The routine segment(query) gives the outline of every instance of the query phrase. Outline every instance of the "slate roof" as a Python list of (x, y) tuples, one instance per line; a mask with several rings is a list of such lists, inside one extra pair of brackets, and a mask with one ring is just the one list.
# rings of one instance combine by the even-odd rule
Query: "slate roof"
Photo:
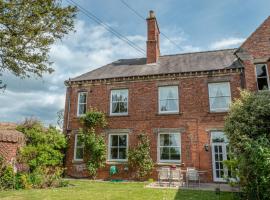
[(2, 122), (1, 124), (0, 122), (0, 142), (14, 142), (23, 143), (24, 141), (24, 134), (16, 130), (17, 124), (13, 123), (6, 123)]
[(220, 50), (200, 52), (171, 55), (160, 56), (158, 62), (155, 64), (146, 64), (146, 58), (124, 59), (119, 60), (106, 65), (94, 70), (81, 75), (77, 77), (71, 79), (70, 81), (77, 81), (94, 80), (136, 76), (155, 75), (162, 74), (175, 73), (208, 71), (224, 69), (229, 68), (242, 68), (241, 64), (237, 58), (235, 54), (236, 49), (226, 49), (224, 50)]

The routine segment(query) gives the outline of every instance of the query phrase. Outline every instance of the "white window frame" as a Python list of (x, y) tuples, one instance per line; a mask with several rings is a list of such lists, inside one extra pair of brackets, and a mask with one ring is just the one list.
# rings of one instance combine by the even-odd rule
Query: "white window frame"
[[(125, 88), (126, 89), (113, 89), (111, 90), (110, 99), (110, 115), (113, 116), (119, 116), (128, 115), (129, 103), (129, 90)], [(113, 104), (112, 98), (113, 92), (118, 91), (123, 91), (123, 90), (127, 91), (127, 112), (117, 113), (112, 113), (112, 102)]]
[[(87, 92), (78, 92), (77, 105), (77, 116), (79, 117), (85, 115), (85, 113), (81, 114), (79, 114), (79, 106), (83, 104), (83, 106), (84, 104), (87, 110)], [(81, 94), (85, 94), (86, 96), (86, 102), (84, 103), (80, 103), (80, 98)]]
[[(165, 86), (159, 86), (158, 89), (158, 113), (161, 114), (174, 114), (179, 113), (179, 89), (178, 85), (167, 85)], [(161, 111), (161, 107), (160, 100), (161, 102), (160, 95), (160, 89), (163, 88), (167, 88), (165, 87), (169, 88), (172, 87), (177, 88), (177, 99), (169, 99), (172, 100), (177, 100), (177, 110), (173, 111)]]
[[(182, 155), (181, 150), (182, 146), (181, 141), (181, 133), (177, 132), (160, 132), (162, 133), (158, 133), (158, 138), (157, 153), (158, 163), (169, 163), (180, 164), (182, 159)], [(180, 160), (163, 160), (161, 159), (160, 148), (163, 147), (176, 147), (176, 148), (179, 146), (160, 146), (160, 135), (163, 134), (178, 134), (179, 136), (180, 142), (179, 140), (180, 147), (179, 145)]]
[(210, 97), (210, 92), (209, 85), (215, 85), (223, 83), (223, 84), (226, 83), (228, 85), (229, 91), (230, 96), (223, 96), (226, 97), (230, 97), (230, 104), (232, 100), (231, 87), (230, 82), (210, 82), (212, 83), (208, 83), (208, 96), (209, 108), (210, 112), (227, 112), (229, 110), (229, 106), (228, 108), (224, 108), (218, 109), (211, 108), (211, 103), (210, 99), (215, 97)]
[[(108, 160), (109, 162), (113, 161), (120, 162), (124, 162), (128, 161), (128, 154), (129, 138), (128, 133), (110, 133), (108, 139)], [(126, 135), (127, 140), (126, 143), (127, 143), (126, 148), (126, 159), (111, 159), (111, 136), (115, 136), (115, 135), (119, 136), (120, 135)], [(119, 146), (118, 147), (119, 149)]]
[(268, 90), (270, 90), (270, 83), (268, 69), (268, 65), (265, 63), (259, 63), (255, 65), (255, 70), (256, 80), (257, 90), (260, 91), (265, 91), (263, 90), (259, 90), (258, 81), (257, 66), (258, 65), (265, 65), (266, 69), (266, 77), (267, 75), (266, 79), (267, 77)]
[(76, 158), (77, 148), (82, 148), (84, 153), (84, 145), (78, 147), (77, 144), (77, 139), (78, 141), (77, 137), (82, 134), (75, 134), (75, 138), (74, 149), (74, 156), (73, 157), (74, 161), (83, 161), (83, 158), (81, 159)]

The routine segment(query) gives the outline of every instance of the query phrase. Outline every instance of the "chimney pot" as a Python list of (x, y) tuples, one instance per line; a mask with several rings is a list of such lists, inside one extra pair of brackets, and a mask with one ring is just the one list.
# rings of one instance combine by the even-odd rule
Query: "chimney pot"
[(149, 12), (149, 16), (150, 20), (151, 18), (155, 18), (155, 14), (153, 10), (150, 10)]

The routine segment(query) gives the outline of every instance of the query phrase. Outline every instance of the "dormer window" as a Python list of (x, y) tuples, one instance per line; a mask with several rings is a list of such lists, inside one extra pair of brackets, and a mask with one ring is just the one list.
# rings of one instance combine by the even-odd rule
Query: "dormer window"
[(257, 86), (258, 90), (269, 90), (269, 77), (268, 73), (267, 66), (266, 64), (257, 64), (256, 67), (256, 72)]

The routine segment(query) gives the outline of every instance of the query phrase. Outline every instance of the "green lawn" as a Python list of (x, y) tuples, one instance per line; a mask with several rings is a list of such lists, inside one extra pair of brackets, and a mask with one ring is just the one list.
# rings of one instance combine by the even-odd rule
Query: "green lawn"
[(40, 200), (44, 199), (67, 200), (69, 199), (74, 200), (87, 200), (85, 199), (102, 200), (110, 199), (120, 200), (125, 199), (132, 200), (136, 199), (141, 200), (148, 199), (159, 200), (177, 200), (175, 199), (184, 200), (229, 200), (233, 199), (233, 193), (221, 193), (220, 197), (213, 192), (205, 191), (178, 190), (172, 189), (154, 189), (144, 188), (145, 183), (114, 183), (106, 182), (82, 181), (78, 181), (74, 180), (70, 181), (71, 186), (62, 188), (52, 189), (34, 189), (30, 190), (8, 191), (0, 191), (0, 199), (9, 200)]

